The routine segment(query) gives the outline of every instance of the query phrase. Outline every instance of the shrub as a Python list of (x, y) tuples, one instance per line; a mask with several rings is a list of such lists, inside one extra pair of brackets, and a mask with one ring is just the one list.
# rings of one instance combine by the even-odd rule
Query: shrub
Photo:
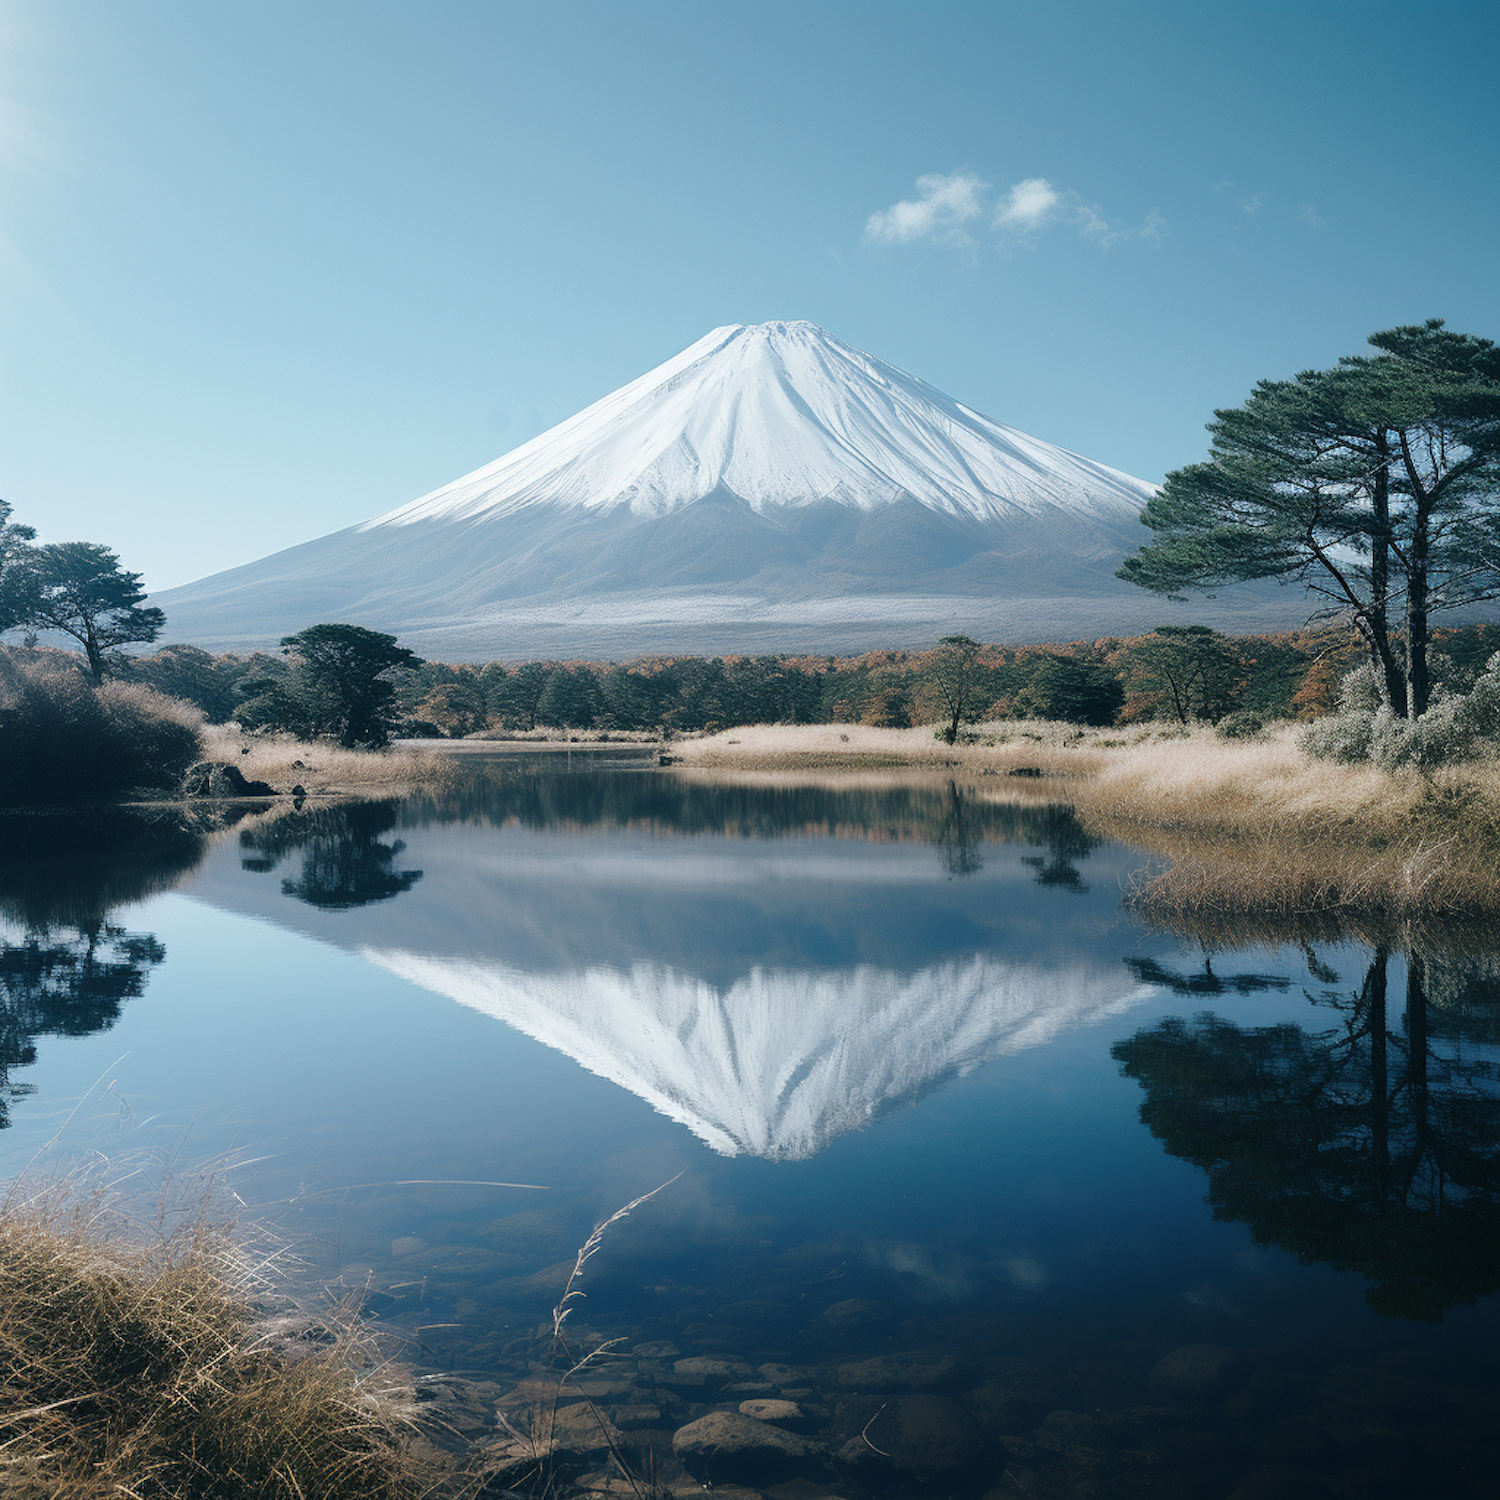
[(201, 754), (201, 711), (142, 685), (108, 681), (97, 688), (80, 671), (28, 668), (0, 655), (0, 801), (16, 804), (107, 800), (135, 790), (176, 788), (187, 766)]
[(1426, 771), (1495, 753), (1500, 746), (1500, 652), (1491, 657), (1467, 694), (1441, 694), (1420, 719), (1399, 719), (1380, 697), (1378, 680), (1370, 666), (1361, 667), (1344, 679), (1338, 712), (1311, 724), (1301, 737), (1302, 748), (1317, 757), (1351, 764), (1369, 762), (1389, 771), (1408, 769)]
[(1266, 720), (1262, 715), (1252, 710), (1242, 709), (1227, 714), (1216, 724), (1216, 731), (1219, 736), (1226, 739), (1254, 739), (1264, 731)]

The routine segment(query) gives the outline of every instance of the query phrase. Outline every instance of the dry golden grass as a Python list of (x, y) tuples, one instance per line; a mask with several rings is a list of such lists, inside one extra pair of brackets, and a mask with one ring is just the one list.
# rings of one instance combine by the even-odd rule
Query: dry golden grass
[(854, 725), (774, 726), (732, 730), (673, 748), (685, 766), (734, 774), (863, 772), (897, 765), (976, 777), (1037, 770), (1006, 781), (1004, 796), (1069, 802), (1092, 830), (1159, 854), (1167, 863), (1128, 898), (1155, 921), (1309, 923), (1332, 921), (1383, 931), (1420, 919), (1483, 927), (1500, 924), (1500, 763), (1478, 762), (1427, 776), (1317, 761), (1299, 750), (1294, 726), (1279, 727), (1256, 741), (1225, 740), (1209, 729), (1154, 725), (1084, 730), (1070, 725), (1010, 721), (979, 726), (969, 743), (950, 747), (933, 738), (932, 729), (886, 730)]
[(55, 1189), (0, 1208), (0, 1493), (21, 1500), (395, 1500), (423, 1493), (403, 1452), (404, 1424), (353, 1318), (333, 1319), (334, 1337), (296, 1359), (272, 1339), (253, 1309), (258, 1277), (225, 1236), (200, 1221), (156, 1238), (127, 1236), (96, 1198), (79, 1207)]
[(212, 726), (204, 731), (206, 760), (235, 765), (248, 779), (264, 781), (284, 792), (299, 784), (311, 795), (376, 790), (395, 793), (446, 782), (453, 774), (452, 762), (443, 756), (412, 750), (349, 750), (331, 744), (302, 742), (289, 736), (248, 736), (225, 726)]

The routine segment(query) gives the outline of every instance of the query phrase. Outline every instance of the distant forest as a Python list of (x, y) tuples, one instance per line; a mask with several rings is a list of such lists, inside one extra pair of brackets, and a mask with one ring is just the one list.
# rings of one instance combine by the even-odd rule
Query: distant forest
[[(653, 657), (629, 662), (543, 661), (457, 665), (431, 662), (393, 674), (399, 735), (449, 737), (546, 729), (711, 731), (744, 724), (843, 722), (901, 728), (942, 718), (939, 652), (876, 651), (851, 656)], [(1336, 707), (1339, 679), (1363, 658), (1363, 649), (1346, 629), (1329, 628), (1230, 638), (1201, 627), (1164, 627), (1147, 635), (1044, 646), (981, 646), (973, 656), (970, 720), (1037, 717), (1101, 724), (1162, 720), (1219, 722), (1232, 717), (1314, 719)], [(282, 654), (214, 655), (192, 646), (170, 645), (120, 663), (122, 675), (198, 705), (213, 723), (238, 719), (248, 729), (256, 728), (256, 702), (268, 683), (292, 670)], [(1462, 690), (1500, 645), (1500, 625), (1473, 625), (1434, 632), (1439, 680)]]

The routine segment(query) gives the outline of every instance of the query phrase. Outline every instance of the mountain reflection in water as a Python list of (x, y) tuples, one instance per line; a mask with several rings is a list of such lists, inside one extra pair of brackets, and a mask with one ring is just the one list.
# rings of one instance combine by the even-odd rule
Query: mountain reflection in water
[(746, 1153), (776, 1160), (810, 1158), (843, 1135), (1004, 1053), (1040, 1045), (1064, 1030), (1101, 1019), (1149, 998), (1149, 987), (1122, 985), (1117, 969), (1078, 961), (1052, 966), (1014, 964), (982, 954), (905, 974), (872, 967), (827, 972), (754, 970), (725, 989), (663, 966), (603, 967), (552, 975), (367, 947), (365, 956), (398, 975), (504, 1021), (637, 1095), (724, 1155)]
[[(1326, 962), (1302, 940), (1246, 931), (1243, 954), (1221, 929), (1198, 961), (1120, 915), (1119, 894), (1141, 859), (1092, 836), (1066, 806), (1007, 802), (1004, 790), (933, 779), (861, 786), (717, 783), (671, 774), (522, 768), (481, 775), (448, 792), (226, 818), (166, 812), (0, 822), (0, 1111), (27, 1091), (14, 1072), (36, 1061), (38, 1037), (86, 1035), (118, 1024), (167, 957), (161, 941), (115, 911), (167, 890), (313, 938), (495, 1019), (641, 1098), (720, 1155), (807, 1162), (842, 1138), (996, 1060), (1149, 1003), (1239, 1012), (1158, 1018), (1111, 1049), (1125, 1076), (1140, 1085), (1140, 1119), (1168, 1152), (1204, 1171), (1215, 1218), (1244, 1223), (1259, 1243), (1366, 1278), (1377, 1313), (1428, 1321), (1500, 1288), (1500, 973), (1470, 942), (1426, 933), (1413, 949), (1350, 947)], [(1284, 955), (1296, 953), (1309, 981), (1306, 1020), (1285, 1018), (1297, 1000)], [(1277, 1025), (1253, 1025), (1259, 1003), (1277, 1003)], [(1362, 955), (1359, 981), (1346, 979), (1351, 953)]]
[[(938, 858), (901, 874), (932, 890), (944, 876), (973, 880), (984, 872), (986, 844), (1045, 850), (1015, 861), (1041, 889), (1087, 894), (1077, 863), (1099, 847), (1067, 807), (982, 800), (952, 781), (866, 789), (723, 785), (670, 777), (589, 773), (501, 777), (446, 797), (291, 812), (240, 833), (241, 870), (262, 875), (300, 863), (281, 893), (315, 909), (352, 913), (326, 934), (390, 972), (498, 1019), (634, 1093), (722, 1154), (805, 1160), (844, 1134), (986, 1062), (1144, 1001), (1153, 991), (1084, 943), (1065, 962), (993, 953), (993, 935), (954, 923), (949, 899), (936, 900), (926, 941), (903, 934), (900, 964), (808, 933), (798, 952), (777, 954), (766, 933), (785, 935), (810, 921), (794, 883), (861, 888), (881, 873), (841, 857), (824, 866), (807, 855), (762, 857), (766, 846), (789, 840), (931, 846)], [(517, 844), (497, 860), (494, 830), (649, 835), (653, 847), (594, 845), (565, 874), (526, 863)], [(424, 872), (395, 867), (411, 839), (450, 882), (436, 912), (407, 898), (364, 922), (353, 909), (407, 896)], [(847, 929), (889, 896), (859, 896)], [(647, 911), (653, 927), (649, 944), (625, 941)], [(892, 922), (906, 928), (921, 911), (898, 900)], [(545, 930), (548, 951), (525, 963), (527, 941)], [(726, 945), (744, 955), (726, 963)]]

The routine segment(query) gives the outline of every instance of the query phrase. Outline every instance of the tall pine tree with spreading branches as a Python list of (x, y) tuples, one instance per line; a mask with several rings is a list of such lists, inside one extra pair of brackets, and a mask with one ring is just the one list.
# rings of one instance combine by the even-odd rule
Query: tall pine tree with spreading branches
[(1447, 330), (1441, 319), (1373, 334), (1374, 356), (1347, 357), (1331, 370), (1303, 372), (1290, 380), (1260, 382), (1243, 406), (1214, 414), (1209, 459), (1170, 473), (1141, 518), (1159, 537), (1123, 563), (1118, 576), (1170, 597), (1264, 577), (1301, 583), (1322, 600), (1316, 616), (1349, 618), (1368, 649), (1392, 711), (1419, 718), (1430, 703), (1431, 615), (1500, 596), (1500, 351), (1492, 341)]

